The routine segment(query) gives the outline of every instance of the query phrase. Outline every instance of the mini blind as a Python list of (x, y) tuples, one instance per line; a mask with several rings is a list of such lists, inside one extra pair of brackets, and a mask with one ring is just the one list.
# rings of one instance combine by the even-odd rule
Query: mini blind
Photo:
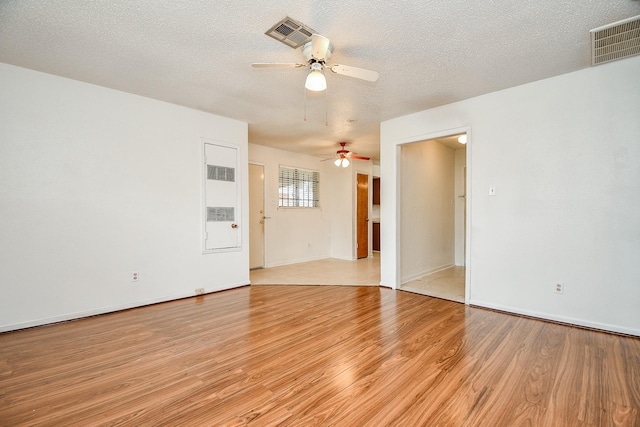
[(288, 167), (279, 166), (279, 207), (308, 207), (310, 208), (319, 207), (319, 172)]

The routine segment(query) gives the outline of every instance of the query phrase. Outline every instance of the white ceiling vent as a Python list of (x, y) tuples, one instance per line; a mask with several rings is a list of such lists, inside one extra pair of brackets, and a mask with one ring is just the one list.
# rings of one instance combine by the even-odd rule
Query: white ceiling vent
[(592, 54), (592, 65), (596, 65), (640, 54), (640, 15), (633, 17), (591, 30)]
[(301, 46), (311, 38), (312, 34), (316, 33), (314, 30), (300, 22), (288, 17), (286, 17), (269, 29), (265, 34), (295, 49)]

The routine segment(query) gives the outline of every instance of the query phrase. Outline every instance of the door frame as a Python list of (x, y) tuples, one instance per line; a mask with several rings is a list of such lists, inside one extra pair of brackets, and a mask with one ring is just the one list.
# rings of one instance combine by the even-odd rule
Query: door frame
[[(471, 260), (472, 242), (471, 235), (472, 207), (472, 164), (471, 159), (473, 146), (472, 141), (472, 134), (470, 126), (454, 128), (415, 136), (397, 141), (394, 145), (395, 181), (395, 192), (399, 195), (402, 184), (401, 155), (402, 146), (407, 144), (440, 138), (463, 133), (467, 133), (466, 156), (466, 195), (465, 202), (466, 206), (465, 229), (465, 304), (469, 306), (471, 298), (471, 282), (472, 264)], [(394, 263), (395, 272), (394, 282), (389, 286), (393, 289), (399, 289), (401, 282), (401, 270), (398, 266), (402, 265), (401, 252), (401, 220), (401, 201), (400, 197), (396, 197), (395, 202), (395, 234)]]

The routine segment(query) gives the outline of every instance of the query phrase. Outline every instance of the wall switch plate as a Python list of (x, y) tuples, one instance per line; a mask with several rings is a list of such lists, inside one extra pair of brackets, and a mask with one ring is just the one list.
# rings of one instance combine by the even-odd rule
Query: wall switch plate
[(490, 186), (489, 189), (488, 194), (491, 196), (495, 196), (496, 194), (496, 187), (494, 186)]

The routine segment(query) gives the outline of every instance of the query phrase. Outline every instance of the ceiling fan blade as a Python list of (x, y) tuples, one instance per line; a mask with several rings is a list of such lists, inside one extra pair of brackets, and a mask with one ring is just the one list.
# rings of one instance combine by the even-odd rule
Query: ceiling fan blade
[(311, 53), (313, 58), (317, 60), (321, 61), (326, 59), (328, 48), (329, 50), (330, 40), (322, 35), (316, 34), (312, 34), (312, 46)]
[(353, 159), (366, 160), (370, 160), (370, 157), (355, 155), (351, 155), (350, 158)]
[(306, 67), (307, 65), (308, 64), (292, 63), (254, 63), (253, 62), (252, 67), (257, 68), (263, 68), (288, 67), (293, 68)]
[(361, 79), (373, 82), (377, 81), (378, 77), (378, 72), (355, 67), (337, 64), (335, 64), (328, 67), (332, 72), (339, 74)]

